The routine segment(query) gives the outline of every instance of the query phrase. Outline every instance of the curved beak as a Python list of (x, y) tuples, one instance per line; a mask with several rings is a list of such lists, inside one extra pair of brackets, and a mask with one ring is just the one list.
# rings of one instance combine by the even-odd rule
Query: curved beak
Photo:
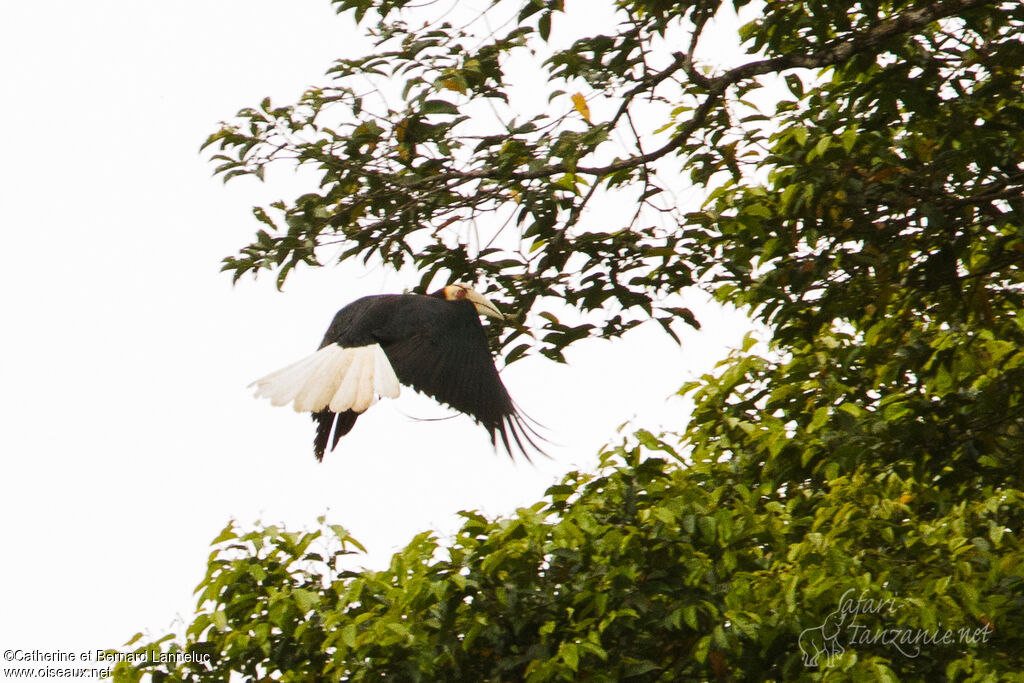
[(472, 289), (467, 289), (465, 298), (472, 302), (480, 315), (494, 318), (505, 321), (505, 317), (492, 302)]

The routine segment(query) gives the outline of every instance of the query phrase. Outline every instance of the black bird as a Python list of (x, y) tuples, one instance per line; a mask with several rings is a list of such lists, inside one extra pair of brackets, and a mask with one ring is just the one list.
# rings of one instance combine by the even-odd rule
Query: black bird
[(452, 284), (431, 295), (402, 294), (366, 296), (351, 303), (337, 312), (316, 353), (254, 382), (257, 397), (268, 397), (274, 406), (293, 404), (296, 412), (310, 411), (317, 425), (314, 446), (315, 457), (321, 461), (329, 442), (331, 450), (378, 397), (397, 398), (402, 383), (468, 415), (486, 429), (495, 448), (499, 436), (506, 452), (512, 455), (511, 442), (529, 459), (524, 443), (542, 453), (530, 436), (538, 436), (515, 407), (495, 368), (478, 314), (504, 320), (495, 305), (466, 285)]

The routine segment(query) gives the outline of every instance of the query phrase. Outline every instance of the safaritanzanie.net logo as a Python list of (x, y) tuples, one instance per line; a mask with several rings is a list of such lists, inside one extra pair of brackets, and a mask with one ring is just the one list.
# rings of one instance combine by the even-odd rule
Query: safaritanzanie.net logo
[(837, 608), (827, 616), (822, 624), (802, 631), (799, 638), (799, 646), (803, 656), (803, 664), (808, 667), (828, 667), (850, 647), (865, 646), (881, 646), (895, 648), (902, 656), (916, 658), (928, 647), (986, 643), (993, 630), (988, 624), (975, 628), (941, 628), (927, 629), (895, 625), (890, 627), (870, 626), (858, 621), (860, 615), (893, 616), (901, 609), (907, 606), (896, 597), (882, 599), (869, 597), (866, 590), (857, 595), (855, 589), (849, 589), (841, 597)]

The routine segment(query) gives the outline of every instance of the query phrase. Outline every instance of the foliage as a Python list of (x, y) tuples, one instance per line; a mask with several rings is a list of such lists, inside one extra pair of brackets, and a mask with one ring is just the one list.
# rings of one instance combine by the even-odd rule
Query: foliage
[[(269, 229), (225, 266), (237, 274), (319, 263), (319, 247), (341, 240), (344, 254), (418, 269), (425, 289), (437, 278), (479, 279), (547, 321), (537, 330), (513, 326), (500, 340), (509, 361), (526, 352), (521, 339), (537, 332), (540, 351), (554, 357), (583, 335), (615, 336), (646, 318), (697, 323), (672, 297), (695, 282), (724, 302), (746, 307), (773, 330), (770, 356), (755, 355), (752, 343), (722, 362), (717, 372), (681, 389), (696, 405), (688, 426), (658, 437), (642, 430), (606, 453), (597, 474), (572, 473), (537, 504), (507, 519), (488, 520), (472, 512), (451, 541), (421, 535), (382, 572), (346, 572), (333, 559), (350, 541), (339, 527), (336, 544), (310, 555), (325, 529), (293, 535), (274, 529), (226, 532), (214, 554), (186, 640), (141, 647), (208, 648), (211, 664), (121, 665), (116, 676), (223, 681), (229, 671), (284, 680), (621, 680), (760, 679), (1000, 680), (1024, 671), (1024, 554), (1018, 534), (1024, 523), (1024, 334), (1021, 263), (1024, 247), (1024, 6), (1017, 2), (874, 0), (857, 3), (769, 2), (739, 31), (748, 59), (727, 70), (699, 63), (699, 42), (721, 1), (619, 0), (619, 28), (582, 37), (563, 50), (553, 43), (574, 10), (558, 0), (520, 2), (510, 22), (485, 38), (440, 22), (409, 29), (404, 0), (334, 0), (361, 21), (378, 15), (379, 53), (336, 63), (330, 85), (311, 91), (297, 106), (250, 109), (210, 138), (225, 174), (257, 174), (282, 156), (318, 167), (319, 189), (256, 215)], [(535, 115), (518, 106), (509, 64), (551, 43), (544, 68), (553, 103)], [(458, 231), (453, 225), (488, 214), (516, 228), (509, 247)], [(365, 76), (399, 84), (401, 105), (374, 110), (354, 81)], [(708, 198), (685, 214), (670, 193), (681, 172)], [(809, 639), (828, 628), (843, 646), (809, 662)], [(663, 103), (667, 120), (660, 134), (637, 129), (638, 118)], [(632, 207), (619, 224), (587, 207), (605, 199)], [(575, 326), (557, 320), (555, 298), (562, 298), (587, 321)], [(790, 93), (765, 105), (757, 96), (775, 83)]]
[[(642, 432), (638, 442), (607, 450), (598, 475), (574, 473), (549, 490), (545, 501), (493, 522), (469, 511), (457, 536), (443, 544), (427, 533), (416, 538), (382, 571), (349, 572), (335, 568), (347, 538), (338, 526), (292, 535), (273, 527), (243, 533), (229, 526), (220, 538), (199, 592), (202, 609), (188, 629), (187, 645), (172, 643), (166, 653), (212, 653), (211, 663), (121, 665), (117, 680), (138, 680), (146, 671), (163, 671), (173, 680), (226, 680), (231, 671), (259, 680), (607, 680), (792, 679), (815, 676), (798, 645), (804, 631), (818, 628), (849, 599), (870, 599), (889, 608), (862, 612), (842, 636), (866, 641), (846, 648), (827, 671), (844, 680), (996, 679), (1022, 669), (1024, 657), (1016, 645), (1024, 635), (1021, 599), (1024, 551), (1007, 528), (1020, 528), (1022, 492), (992, 486), (969, 489), (969, 497), (953, 499), (906, 473), (859, 468), (822, 486), (782, 494), (735, 460), (715, 461), (721, 450), (698, 448), (686, 469), (649, 454), (649, 448), (673, 450), (668, 444)], [(326, 551), (309, 549), (324, 537), (341, 538)]]

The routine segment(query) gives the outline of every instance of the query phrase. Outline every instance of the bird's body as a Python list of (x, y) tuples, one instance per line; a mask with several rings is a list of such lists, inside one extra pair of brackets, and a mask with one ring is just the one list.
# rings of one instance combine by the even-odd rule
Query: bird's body
[(366, 296), (351, 303), (337, 312), (316, 353), (253, 383), (257, 388), (257, 396), (269, 397), (274, 405), (293, 404), (297, 411), (311, 411), (317, 425), (313, 451), (318, 459), (354, 426), (356, 419), (380, 396), (395, 398), (402, 383), (470, 416), (487, 429), (494, 445), (498, 439), (511, 455), (513, 442), (525, 455), (524, 441), (538, 451), (529, 434), (533, 433), (516, 408), (500, 378), (491, 357), (485, 333), (478, 314), (502, 318), (495, 306), (471, 289), (461, 285), (451, 285), (431, 296), (410, 294)]

